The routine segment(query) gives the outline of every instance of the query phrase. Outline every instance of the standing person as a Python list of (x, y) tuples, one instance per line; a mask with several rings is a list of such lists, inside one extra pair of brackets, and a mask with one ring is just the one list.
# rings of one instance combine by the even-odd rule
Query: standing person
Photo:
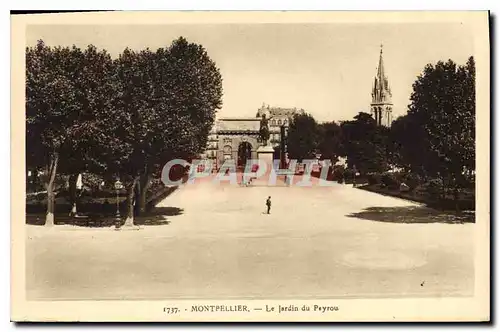
[(270, 214), (271, 204), (271, 196), (269, 196), (266, 201), (267, 210), (267, 214)]

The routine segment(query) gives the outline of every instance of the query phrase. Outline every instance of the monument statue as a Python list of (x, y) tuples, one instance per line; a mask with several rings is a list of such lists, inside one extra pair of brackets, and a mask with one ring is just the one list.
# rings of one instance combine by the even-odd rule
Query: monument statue
[(264, 147), (265, 146), (267, 146), (267, 142), (270, 136), (268, 124), (268, 121), (266, 117), (266, 114), (262, 114), (262, 118), (260, 122), (260, 127), (259, 134), (261, 139), (262, 139)]

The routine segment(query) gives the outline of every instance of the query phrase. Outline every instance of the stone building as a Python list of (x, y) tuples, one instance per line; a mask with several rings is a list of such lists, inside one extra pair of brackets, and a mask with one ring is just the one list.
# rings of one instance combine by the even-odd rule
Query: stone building
[(392, 100), (392, 93), (389, 84), (387, 76), (385, 75), (385, 71), (383, 59), (383, 52), (382, 47), (380, 51), (379, 63), (376, 76), (374, 80), (372, 91), (371, 114), (376, 121), (378, 125), (381, 125), (389, 127), (391, 126), (393, 120), (392, 111), (393, 107)]
[(237, 166), (245, 166), (247, 158), (257, 159), (257, 150), (262, 144), (259, 134), (260, 124), (263, 113), (268, 120), (270, 135), (268, 143), (276, 150), (276, 154), (275, 158), (279, 158), (279, 150), (281, 139), (281, 127), (284, 127), (284, 134), (286, 135), (290, 119), (295, 114), (304, 114), (304, 109), (272, 107), (264, 104), (257, 112), (255, 117), (227, 117), (217, 119), (208, 138), (207, 148), (202, 157), (214, 160), (214, 165), (218, 168), (226, 159), (231, 159), (235, 160)]

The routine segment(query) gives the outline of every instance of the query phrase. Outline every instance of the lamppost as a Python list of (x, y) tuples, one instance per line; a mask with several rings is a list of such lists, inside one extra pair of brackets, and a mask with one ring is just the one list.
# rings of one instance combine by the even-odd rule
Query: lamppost
[(118, 228), (119, 227), (121, 219), (119, 207), (119, 192), (123, 187), (122, 183), (118, 179), (115, 183), (114, 185), (116, 192), (116, 209), (115, 224)]

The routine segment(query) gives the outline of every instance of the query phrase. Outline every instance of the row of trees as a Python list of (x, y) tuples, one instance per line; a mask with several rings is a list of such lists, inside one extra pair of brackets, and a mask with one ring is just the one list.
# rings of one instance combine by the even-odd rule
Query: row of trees
[(318, 124), (310, 114), (297, 115), (291, 120), (287, 142), (289, 157), (293, 159), (305, 159), (314, 158), (317, 153), (321, 153), (323, 159), (327, 159), (335, 163), (339, 156), (346, 156), (349, 168), (354, 166), (363, 174), (386, 171), (395, 167), (401, 168), (406, 172), (416, 174), (424, 178), (438, 178), (448, 187), (454, 189), (456, 196), (459, 189), (469, 185), (473, 180), (475, 165), (475, 62), (471, 56), (465, 65), (458, 65), (451, 60), (427, 65), (414, 83), (407, 114), (396, 119), (390, 128), (378, 126), (370, 115), (362, 112), (349, 121), (344, 121), (339, 124), (332, 122)]
[(27, 168), (35, 171), (43, 170), (48, 199), (46, 225), (54, 225), (54, 185), (56, 174), (70, 175), (70, 188), (75, 188), (78, 173), (91, 172), (113, 181), (118, 178), (123, 182), (127, 192), (127, 213), (126, 224), (132, 224), (134, 195), (137, 191), (139, 203), (144, 211), (146, 192), (153, 175), (161, 171), (161, 167), (172, 158), (191, 159), (204, 150), (208, 134), (213, 124), (216, 111), (222, 106), (222, 80), (219, 70), (202, 46), (192, 43), (181, 37), (164, 49), (135, 51), (126, 49), (114, 60), (106, 50), (99, 50), (91, 45), (84, 50), (77, 47), (50, 47), (39, 41), (36, 46), (26, 48), (26, 146)]
[(310, 114), (297, 114), (291, 119), (287, 138), (287, 149), (289, 158), (298, 160), (313, 159), (320, 153), (322, 160), (329, 160), (333, 166), (341, 157), (347, 157), (348, 163), (350, 167), (356, 166), (361, 173), (380, 172), (388, 169), (388, 153), (387, 147), (389, 128), (378, 126), (370, 114), (361, 112), (352, 120), (339, 123), (333, 122), (318, 123)]

